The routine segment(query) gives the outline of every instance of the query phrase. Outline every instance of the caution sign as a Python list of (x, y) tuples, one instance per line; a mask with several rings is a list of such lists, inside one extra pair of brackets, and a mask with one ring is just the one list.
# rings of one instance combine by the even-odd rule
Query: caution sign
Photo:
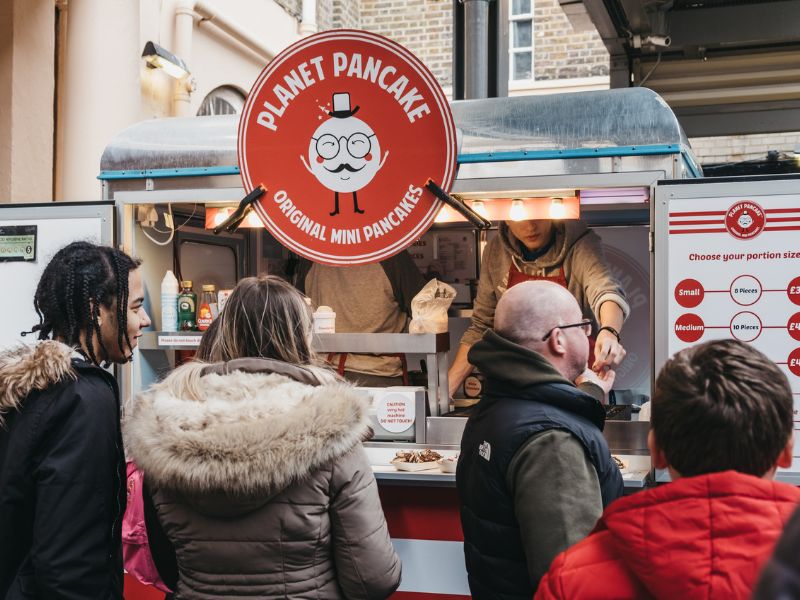
[(353, 265), (380, 261), (408, 247), (429, 228), (441, 204), (424, 186), (429, 177), (446, 190), (450, 190), (456, 170), (456, 132), (447, 99), (431, 73), (412, 53), (393, 41), (373, 33), (351, 30), (334, 30), (310, 36), (285, 49), (261, 73), (249, 95), (239, 123), (238, 159), (244, 186), (248, 192), (261, 183), (268, 191), (254, 207), (269, 231), (289, 249), (313, 261), (335, 265)]

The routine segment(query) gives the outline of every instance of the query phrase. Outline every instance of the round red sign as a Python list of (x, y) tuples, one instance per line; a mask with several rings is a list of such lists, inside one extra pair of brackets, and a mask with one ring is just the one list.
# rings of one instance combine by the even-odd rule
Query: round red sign
[(735, 238), (744, 240), (753, 238), (760, 234), (764, 228), (766, 220), (764, 210), (757, 204), (751, 201), (742, 201), (735, 204), (728, 209), (725, 218), (725, 226), (728, 232)]
[(688, 313), (679, 316), (675, 323), (674, 331), (677, 338), (684, 342), (690, 343), (698, 341), (704, 335), (705, 326), (703, 321), (697, 314)]
[(674, 296), (678, 304), (687, 308), (692, 308), (697, 306), (703, 301), (705, 292), (703, 286), (698, 280), (691, 279), (685, 279), (678, 283), (674, 291)]
[(263, 70), (253, 86), (240, 119), (238, 137), (238, 159), (244, 186), (248, 192), (261, 183), (268, 190), (254, 206), (268, 230), (289, 249), (313, 261), (335, 265), (351, 265), (378, 262), (408, 247), (428, 229), (440, 208), (440, 201), (424, 187), (429, 178), (446, 190), (450, 190), (456, 171), (456, 132), (447, 99), (430, 71), (408, 50), (385, 37), (364, 31), (334, 30), (307, 37), (284, 50)]

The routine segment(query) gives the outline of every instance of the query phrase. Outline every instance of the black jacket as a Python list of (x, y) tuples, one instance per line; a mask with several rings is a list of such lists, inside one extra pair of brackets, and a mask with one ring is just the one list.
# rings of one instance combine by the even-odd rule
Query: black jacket
[(794, 600), (800, 597), (800, 546), (800, 509), (797, 509), (787, 524), (779, 540), (774, 553), (763, 569), (752, 597), (753, 600)]
[(105, 371), (85, 361), (71, 357), (72, 349), (58, 342), (44, 341), (33, 347), (22, 347), (0, 355), (0, 409), (4, 423), (0, 429), (0, 599), (105, 600), (122, 598), (121, 525), (125, 507), (125, 466), (120, 427), (119, 395), (115, 379)]
[[(472, 597), (480, 599), (530, 599), (535, 591), (526, 562), (525, 547), (513, 495), (507, 486), (507, 475), (511, 461), (532, 436), (556, 429), (570, 433), (583, 448), (597, 474), (602, 505), (597, 507), (597, 513), (623, 493), (623, 482), (618, 468), (612, 459), (602, 432), (605, 413), (599, 401), (572, 385), (541, 355), (509, 341), (490, 330), (470, 350), (469, 361), (480, 368), (486, 379), (483, 396), (470, 415), (463, 435), (457, 471), (457, 479), (466, 563)], [(587, 493), (576, 485), (573, 494)], [(545, 490), (550, 482), (542, 481), (537, 483)]]

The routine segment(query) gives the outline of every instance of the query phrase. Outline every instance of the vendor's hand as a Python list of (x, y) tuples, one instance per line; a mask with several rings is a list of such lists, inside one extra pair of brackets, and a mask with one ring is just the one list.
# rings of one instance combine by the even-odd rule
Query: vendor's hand
[(591, 368), (595, 373), (601, 373), (611, 367), (618, 366), (623, 360), (626, 354), (625, 350), (614, 334), (607, 330), (601, 330), (597, 335), (594, 351), (595, 361)]
[(577, 386), (587, 382), (595, 384), (603, 390), (606, 402), (608, 398), (608, 394), (612, 388), (614, 383), (616, 374), (614, 370), (610, 369), (606, 369), (599, 374), (590, 369), (586, 368), (584, 372), (577, 377), (574, 384)]

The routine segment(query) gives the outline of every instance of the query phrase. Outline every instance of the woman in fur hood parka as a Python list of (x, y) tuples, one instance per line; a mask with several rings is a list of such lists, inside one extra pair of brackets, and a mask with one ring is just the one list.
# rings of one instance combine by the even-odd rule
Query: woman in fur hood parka
[[(129, 410), (123, 429), (129, 453), (145, 474), (146, 506), (151, 499), (156, 518), (148, 519), (148, 533), (160, 573), (175, 592), (175, 599), (206, 600), (225, 598), (386, 598), (399, 586), (401, 564), (391, 545), (372, 470), (360, 442), (368, 432), (368, 400), (326, 370), (312, 366), (310, 313), (301, 295), (281, 278), (269, 277), (242, 279), (231, 295), (203, 347), (206, 361), (185, 364), (141, 396)], [(167, 538), (178, 578), (170, 574), (158, 540)]]

